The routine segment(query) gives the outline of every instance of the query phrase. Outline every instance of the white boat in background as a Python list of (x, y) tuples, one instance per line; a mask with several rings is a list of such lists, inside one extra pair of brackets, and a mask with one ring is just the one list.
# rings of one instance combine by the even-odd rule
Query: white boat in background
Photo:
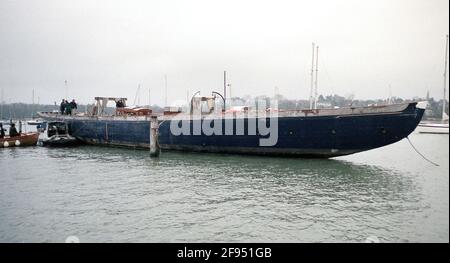
[(446, 39), (445, 57), (444, 76), (444, 92), (443, 101), (442, 116), (441, 123), (424, 122), (420, 122), (416, 129), (416, 131), (420, 133), (439, 134), (449, 134), (449, 117), (446, 113), (445, 111), (446, 107), (446, 85), (447, 65), (448, 43), (448, 38), (449, 36), (447, 34)]
[(44, 124), (45, 121), (41, 119), (34, 119), (26, 122), (28, 123), (26, 124), (31, 125), (37, 125)]
[(447, 123), (425, 123), (421, 122), (418, 126), (416, 130), (420, 133), (437, 134), (449, 134), (449, 124)]

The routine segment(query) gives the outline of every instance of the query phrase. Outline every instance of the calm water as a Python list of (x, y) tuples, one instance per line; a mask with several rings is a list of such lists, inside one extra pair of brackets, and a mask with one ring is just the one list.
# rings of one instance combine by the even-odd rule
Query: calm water
[(413, 134), (410, 139), (425, 155), (442, 166), (436, 167), (428, 163), (415, 153), (406, 140), (380, 149), (331, 160), (315, 160), (165, 152), (157, 159), (151, 159), (147, 151), (85, 146), (67, 149), (52, 149), (37, 147), (0, 149), (0, 242), (64, 242), (68, 236), (77, 236), (81, 242), (339, 242), (364, 242), (367, 237), (375, 236), (382, 242), (449, 242), (449, 136)]

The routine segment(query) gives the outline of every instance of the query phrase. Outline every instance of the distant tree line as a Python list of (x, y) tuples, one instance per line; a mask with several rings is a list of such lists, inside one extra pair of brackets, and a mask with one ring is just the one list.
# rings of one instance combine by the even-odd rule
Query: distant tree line
[[(350, 107), (348, 106), (360, 107), (372, 105), (381, 105), (406, 102), (411, 101), (396, 97), (392, 97), (391, 99), (363, 100), (354, 99), (353, 96), (349, 96), (345, 97), (337, 95), (319, 95), (317, 103), (318, 108)], [(27, 119), (37, 117), (36, 113), (41, 112), (59, 110), (59, 105), (52, 105), (17, 103), (12, 103), (8, 104), (4, 104), (0, 106), (0, 119)], [(250, 100), (266, 100), (266, 105), (270, 105), (270, 99), (278, 99), (278, 108), (286, 110), (292, 110), (309, 108), (309, 100), (295, 100), (287, 99), (279, 94), (272, 97), (264, 96), (259, 96), (253, 97), (249, 96), (239, 97), (233, 97), (231, 100), (231, 105), (240, 106), (244, 105)], [(442, 108), (443, 100), (436, 100), (433, 98), (423, 98), (415, 97), (413, 101), (428, 101), (428, 107), (425, 113), (424, 119), (439, 119), (442, 115)], [(87, 105), (78, 105), (78, 112), (87, 112), (91, 111), (94, 105), (92, 103)], [(162, 112), (163, 108), (158, 105), (152, 105), (151, 107), (154, 112)], [(105, 110), (110, 113), (114, 112), (115, 107), (109, 107)], [(448, 103), (446, 103), (446, 113), (449, 110)], [(149, 107), (147, 105), (143, 107)]]
[[(37, 104), (15, 103), (6, 104), (0, 105), (0, 119), (3, 120), (15, 119), (13, 120), (22, 119), (28, 119), (37, 118), (37, 112), (45, 112), (60, 111), (60, 105), (42, 104)], [(91, 112), (95, 104), (78, 104), (78, 112)], [(151, 108), (156, 112), (162, 112), (163, 110), (160, 106), (156, 105), (152, 105)], [(115, 111), (115, 107), (107, 107), (105, 110), (106, 112), (111, 114)], [(146, 105), (142, 107), (149, 107)]]
[(59, 106), (51, 105), (43, 105), (20, 103), (11, 103), (9, 104), (5, 104), (0, 106), (0, 118), (4, 120), (9, 119), (25, 119), (32, 118), (36, 117), (36, 112), (41, 111), (48, 111), (59, 110)]

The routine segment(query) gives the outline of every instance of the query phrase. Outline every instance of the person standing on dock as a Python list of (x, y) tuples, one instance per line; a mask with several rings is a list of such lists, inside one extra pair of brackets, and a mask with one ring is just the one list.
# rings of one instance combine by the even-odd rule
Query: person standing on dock
[(70, 115), (72, 114), (72, 110), (75, 114), (76, 113), (75, 111), (77, 108), (77, 104), (74, 98), (70, 103), (70, 106), (71, 110)]
[(71, 115), (72, 113), (72, 104), (70, 103), (66, 100), (65, 103), (65, 111), (66, 115)]
[(60, 109), (61, 115), (64, 115), (66, 106), (65, 99), (62, 99), (60, 106)]

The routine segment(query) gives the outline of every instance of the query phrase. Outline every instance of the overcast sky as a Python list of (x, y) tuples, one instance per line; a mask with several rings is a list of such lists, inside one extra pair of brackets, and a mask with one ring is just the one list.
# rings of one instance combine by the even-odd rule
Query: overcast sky
[(191, 94), (199, 89), (205, 95), (214, 90), (223, 92), (223, 69), (228, 72), (232, 96), (257, 95), (273, 95), (276, 86), (283, 96), (295, 99), (308, 99), (311, 61), (311, 42), (319, 44), (319, 94), (355, 95), (356, 99), (385, 98), (390, 94), (406, 98), (425, 96), (428, 89), (433, 97), (442, 98), (445, 43), (449, 22), (449, 0), (332, 0), (284, 1), (280, 0), (262, 1), (229, 0), (223, 1), (124, 0), (120, 1), (103, 0), (53, 0), (32, 1), (28, 0), (0, 0), (0, 86), (4, 91), (4, 100), (8, 102), (31, 102), (33, 88), (41, 103), (59, 102), (65, 95), (64, 80), (68, 81), (69, 99), (74, 98), (83, 103), (92, 102), (94, 96), (125, 96), (133, 103), (139, 83), (141, 85), (140, 104), (148, 103), (148, 89), (150, 89), (151, 103), (164, 104), (164, 75), (168, 74), (168, 102), (186, 99), (188, 90)]

